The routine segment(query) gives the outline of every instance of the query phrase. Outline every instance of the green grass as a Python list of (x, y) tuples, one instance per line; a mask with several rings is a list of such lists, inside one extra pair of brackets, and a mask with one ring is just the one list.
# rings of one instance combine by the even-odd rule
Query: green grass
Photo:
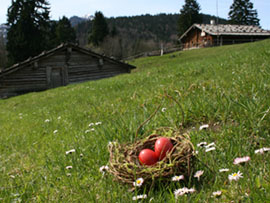
[[(155, 202), (175, 202), (174, 191), (184, 186), (197, 189), (195, 193), (177, 198), (181, 202), (228, 202), (232, 200), (247, 202), (270, 202), (270, 152), (262, 155), (253, 153), (257, 148), (270, 147), (269, 113), (270, 105), (270, 40), (261, 42), (180, 52), (160, 57), (143, 58), (130, 62), (138, 68), (130, 74), (121, 75), (113, 78), (67, 86), (43, 92), (28, 94), (0, 101), (0, 201), (5, 202), (19, 201), (26, 202), (131, 202), (134, 195), (144, 193), (148, 195), (146, 202), (153, 197)], [(157, 182), (156, 187), (149, 191), (145, 189), (128, 192), (129, 187), (114, 181), (112, 176), (108, 175), (103, 176), (99, 171), (100, 166), (108, 164), (109, 155), (107, 145), (109, 141), (117, 141), (121, 143), (134, 142), (136, 129), (156, 108), (161, 103), (166, 112), (160, 112), (142, 129), (141, 133), (163, 126), (177, 127), (182, 123), (181, 130), (188, 132), (194, 145), (203, 141), (216, 143), (216, 150), (205, 153), (203, 149), (195, 147), (199, 152), (197, 156), (200, 161), (196, 162), (193, 171), (205, 170), (199, 182), (192, 177), (187, 177), (185, 182), (165, 184)], [(244, 165), (233, 165), (233, 159), (241, 156), (250, 156), (252, 160)], [(168, 99), (162, 100), (164, 93), (171, 95), (181, 104), (184, 111), (184, 120), (177, 104)], [(238, 171), (243, 172), (243, 178), (236, 182), (229, 182), (228, 175)], [(211, 198), (212, 192), (222, 189), (223, 193), (219, 199)], [(210, 128), (199, 132), (198, 127), (203, 124), (210, 124)], [(230, 172), (218, 173), (219, 168), (229, 168)], [(90, 123), (100, 121), (101, 125), (88, 127)], [(75, 153), (68, 155), (64, 153), (71, 149), (76, 149)], [(86, 133), (91, 127), (96, 130)], [(74, 167), (69, 170), (65, 168), (70, 165)], [(44, 122), (47, 118), (51, 122)]]

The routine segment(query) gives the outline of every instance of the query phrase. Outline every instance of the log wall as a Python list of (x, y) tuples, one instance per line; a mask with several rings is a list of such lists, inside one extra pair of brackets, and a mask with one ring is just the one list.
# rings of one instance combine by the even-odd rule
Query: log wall
[(88, 54), (82, 53), (76, 50), (64, 49), (54, 53), (50, 56), (39, 60), (35, 63), (28, 64), (24, 67), (6, 75), (0, 79), (0, 97), (7, 97), (28, 92), (39, 91), (45, 90), (53, 87), (51, 71), (55, 68), (61, 71), (62, 83), (64, 85), (82, 82), (90, 80), (95, 80), (114, 76), (123, 73), (129, 73), (130, 70), (122, 65), (110, 60), (105, 60), (101, 58), (96, 56), (92, 56)]

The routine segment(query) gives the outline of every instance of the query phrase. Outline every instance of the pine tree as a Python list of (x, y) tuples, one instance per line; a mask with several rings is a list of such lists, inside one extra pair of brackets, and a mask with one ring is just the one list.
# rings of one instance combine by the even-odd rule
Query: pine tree
[(200, 6), (197, 2), (196, 0), (185, 0), (185, 3), (180, 11), (179, 24), (179, 36), (180, 36), (191, 26), (195, 23), (202, 23), (202, 17), (199, 12), (200, 10)]
[(6, 47), (8, 52), (9, 63), (14, 63), (19, 62), (26, 59), (31, 56), (34, 56), (40, 53), (47, 48), (49, 25), (50, 27), (49, 14), (49, 3), (45, 0), (12, 0), (12, 5), (8, 9), (8, 18), (7, 23), (10, 27), (8, 31), (7, 38), (8, 42)]
[(89, 42), (96, 46), (98, 46), (102, 41), (103, 43), (104, 38), (109, 34), (109, 31), (107, 23), (105, 18), (102, 13), (103, 12), (96, 12), (95, 15), (93, 22), (92, 31), (89, 37)]
[(230, 8), (229, 15), (229, 22), (230, 24), (249, 25), (259, 25), (259, 21), (260, 21), (258, 18), (257, 10), (253, 9), (253, 3), (252, 3), (248, 0), (234, 0), (234, 1)]
[(63, 18), (58, 21), (55, 32), (56, 32), (56, 36), (59, 44), (62, 43), (71, 42), (75, 43), (76, 41), (76, 34), (74, 28), (72, 28), (71, 24), (69, 20), (69, 19), (64, 16), (63, 17)]

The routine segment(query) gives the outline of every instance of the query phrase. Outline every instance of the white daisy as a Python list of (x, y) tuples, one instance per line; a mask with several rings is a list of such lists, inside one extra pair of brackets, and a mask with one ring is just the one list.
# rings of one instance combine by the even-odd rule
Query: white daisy
[(243, 178), (242, 174), (239, 170), (237, 173), (234, 173), (228, 176), (228, 177), (230, 181), (234, 180), (237, 181), (241, 178)]
[(235, 159), (234, 160), (233, 164), (236, 165), (242, 163), (244, 163), (250, 161), (250, 157), (248, 156), (244, 156), (246, 157), (239, 157)]
[(194, 176), (196, 179), (197, 177), (199, 181), (201, 175), (203, 175), (204, 171), (202, 170), (200, 170), (196, 172)]
[(133, 181), (133, 184), (136, 188), (137, 187), (141, 187), (144, 181), (144, 179), (142, 178), (137, 179), (134, 183)]
[(222, 168), (224, 169), (219, 169), (219, 172), (228, 172), (230, 170), (227, 168)]
[(72, 150), (66, 151), (66, 155), (71, 154), (75, 152), (75, 149), (70, 149)]
[(66, 166), (66, 169), (69, 170), (73, 168), (72, 166)]
[(90, 123), (88, 126), (90, 127), (94, 125), (94, 123)]
[(58, 131), (59, 130), (54, 130), (53, 132), (55, 135)]
[(146, 194), (135, 196), (131, 199), (135, 201), (141, 199), (146, 199), (147, 197), (147, 195)]
[(183, 196), (183, 195), (188, 193), (192, 193), (196, 191), (194, 188), (189, 189), (185, 187), (183, 188), (181, 188), (174, 191), (175, 198), (177, 198), (179, 196)]
[(189, 188), (191, 189), (188, 189), (189, 194), (190, 193), (194, 193), (196, 190), (193, 188)]
[(101, 125), (103, 123), (101, 122), (96, 122), (95, 125)]
[(109, 168), (106, 164), (105, 166), (101, 166), (99, 169), (100, 172), (104, 175), (109, 169)]
[(189, 189), (185, 187), (183, 188), (181, 188), (174, 191), (174, 194), (177, 199), (178, 196), (182, 196), (187, 193), (188, 193)]
[(223, 191), (216, 191), (212, 193), (212, 197), (217, 197), (221, 196), (222, 192)]
[(215, 143), (213, 142), (211, 143), (204, 147), (206, 148), (215, 147)]
[(96, 129), (92, 128), (85, 131), (86, 134), (92, 131), (96, 131), (94, 130)]
[(260, 153), (260, 154), (264, 154), (264, 152), (270, 151), (270, 148), (264, 148), (266, 147), (255, 150), (255, 154)]
[(201, 142), (197, 144), (197, 147), (201, 147), (207, 145), (207, 142)]
[(43, 122), (47, 123), (50, 122), (50, 121), (51, 120), (47, 119)]
[(165, 112), (166, 110), (166, 108), (162, 108), (162, 110), (160, 111)]
[(210, 128), (209, 127), (209, 125), (207, 124), (203, 124), (205, 125), (201, 125), (199, 128), (200, 131), (204, 129)]
[(184, 179), (184, 176), (182, 175), (178, 176), (176, 176), (172, 177), (172, 181), (179, 181)]
[(68, 173), (66, 174), (68, 178), (69, 177), (71, 176), (71, 173)]
[(205, 152), (207, 152), (212, 151), (217, 149), (214, 147), (210, 147), (212, 148), (206, 148)]

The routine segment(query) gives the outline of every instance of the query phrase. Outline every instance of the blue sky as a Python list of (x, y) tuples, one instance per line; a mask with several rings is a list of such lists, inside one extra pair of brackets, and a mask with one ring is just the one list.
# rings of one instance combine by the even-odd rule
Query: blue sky
[[(70, 17), (74, 15), (81, 16), (88, 14), (94, 15), (95, 11), (101, 11), (107, 17), (127, 16), (131, 16), (145, 14), (173, 13), (179, 13), (184, 3), (184, 0), (49, 0), (50, 5), (51, 9), (50, 10), (51, 18), (56, 20), (63, 16)], [(220, 17), (227, 18), (228, 16), (229, 8), (233, 1), (233, 0), (197, 0), (201, 7), (201, 12), (206, 14), (217, 15), (216, 2), (218, 1), (218, 13)], [(261, 19), (260, 24), (264, 29), (270, 29), (270, 0), (251, 0), (254, 6), (258, 13), (258, 17)], [(0, 24), (6, 22), (6, 17), (7, 9), (11, 4), (11, 0), (1, 0), (0, 15)]]

